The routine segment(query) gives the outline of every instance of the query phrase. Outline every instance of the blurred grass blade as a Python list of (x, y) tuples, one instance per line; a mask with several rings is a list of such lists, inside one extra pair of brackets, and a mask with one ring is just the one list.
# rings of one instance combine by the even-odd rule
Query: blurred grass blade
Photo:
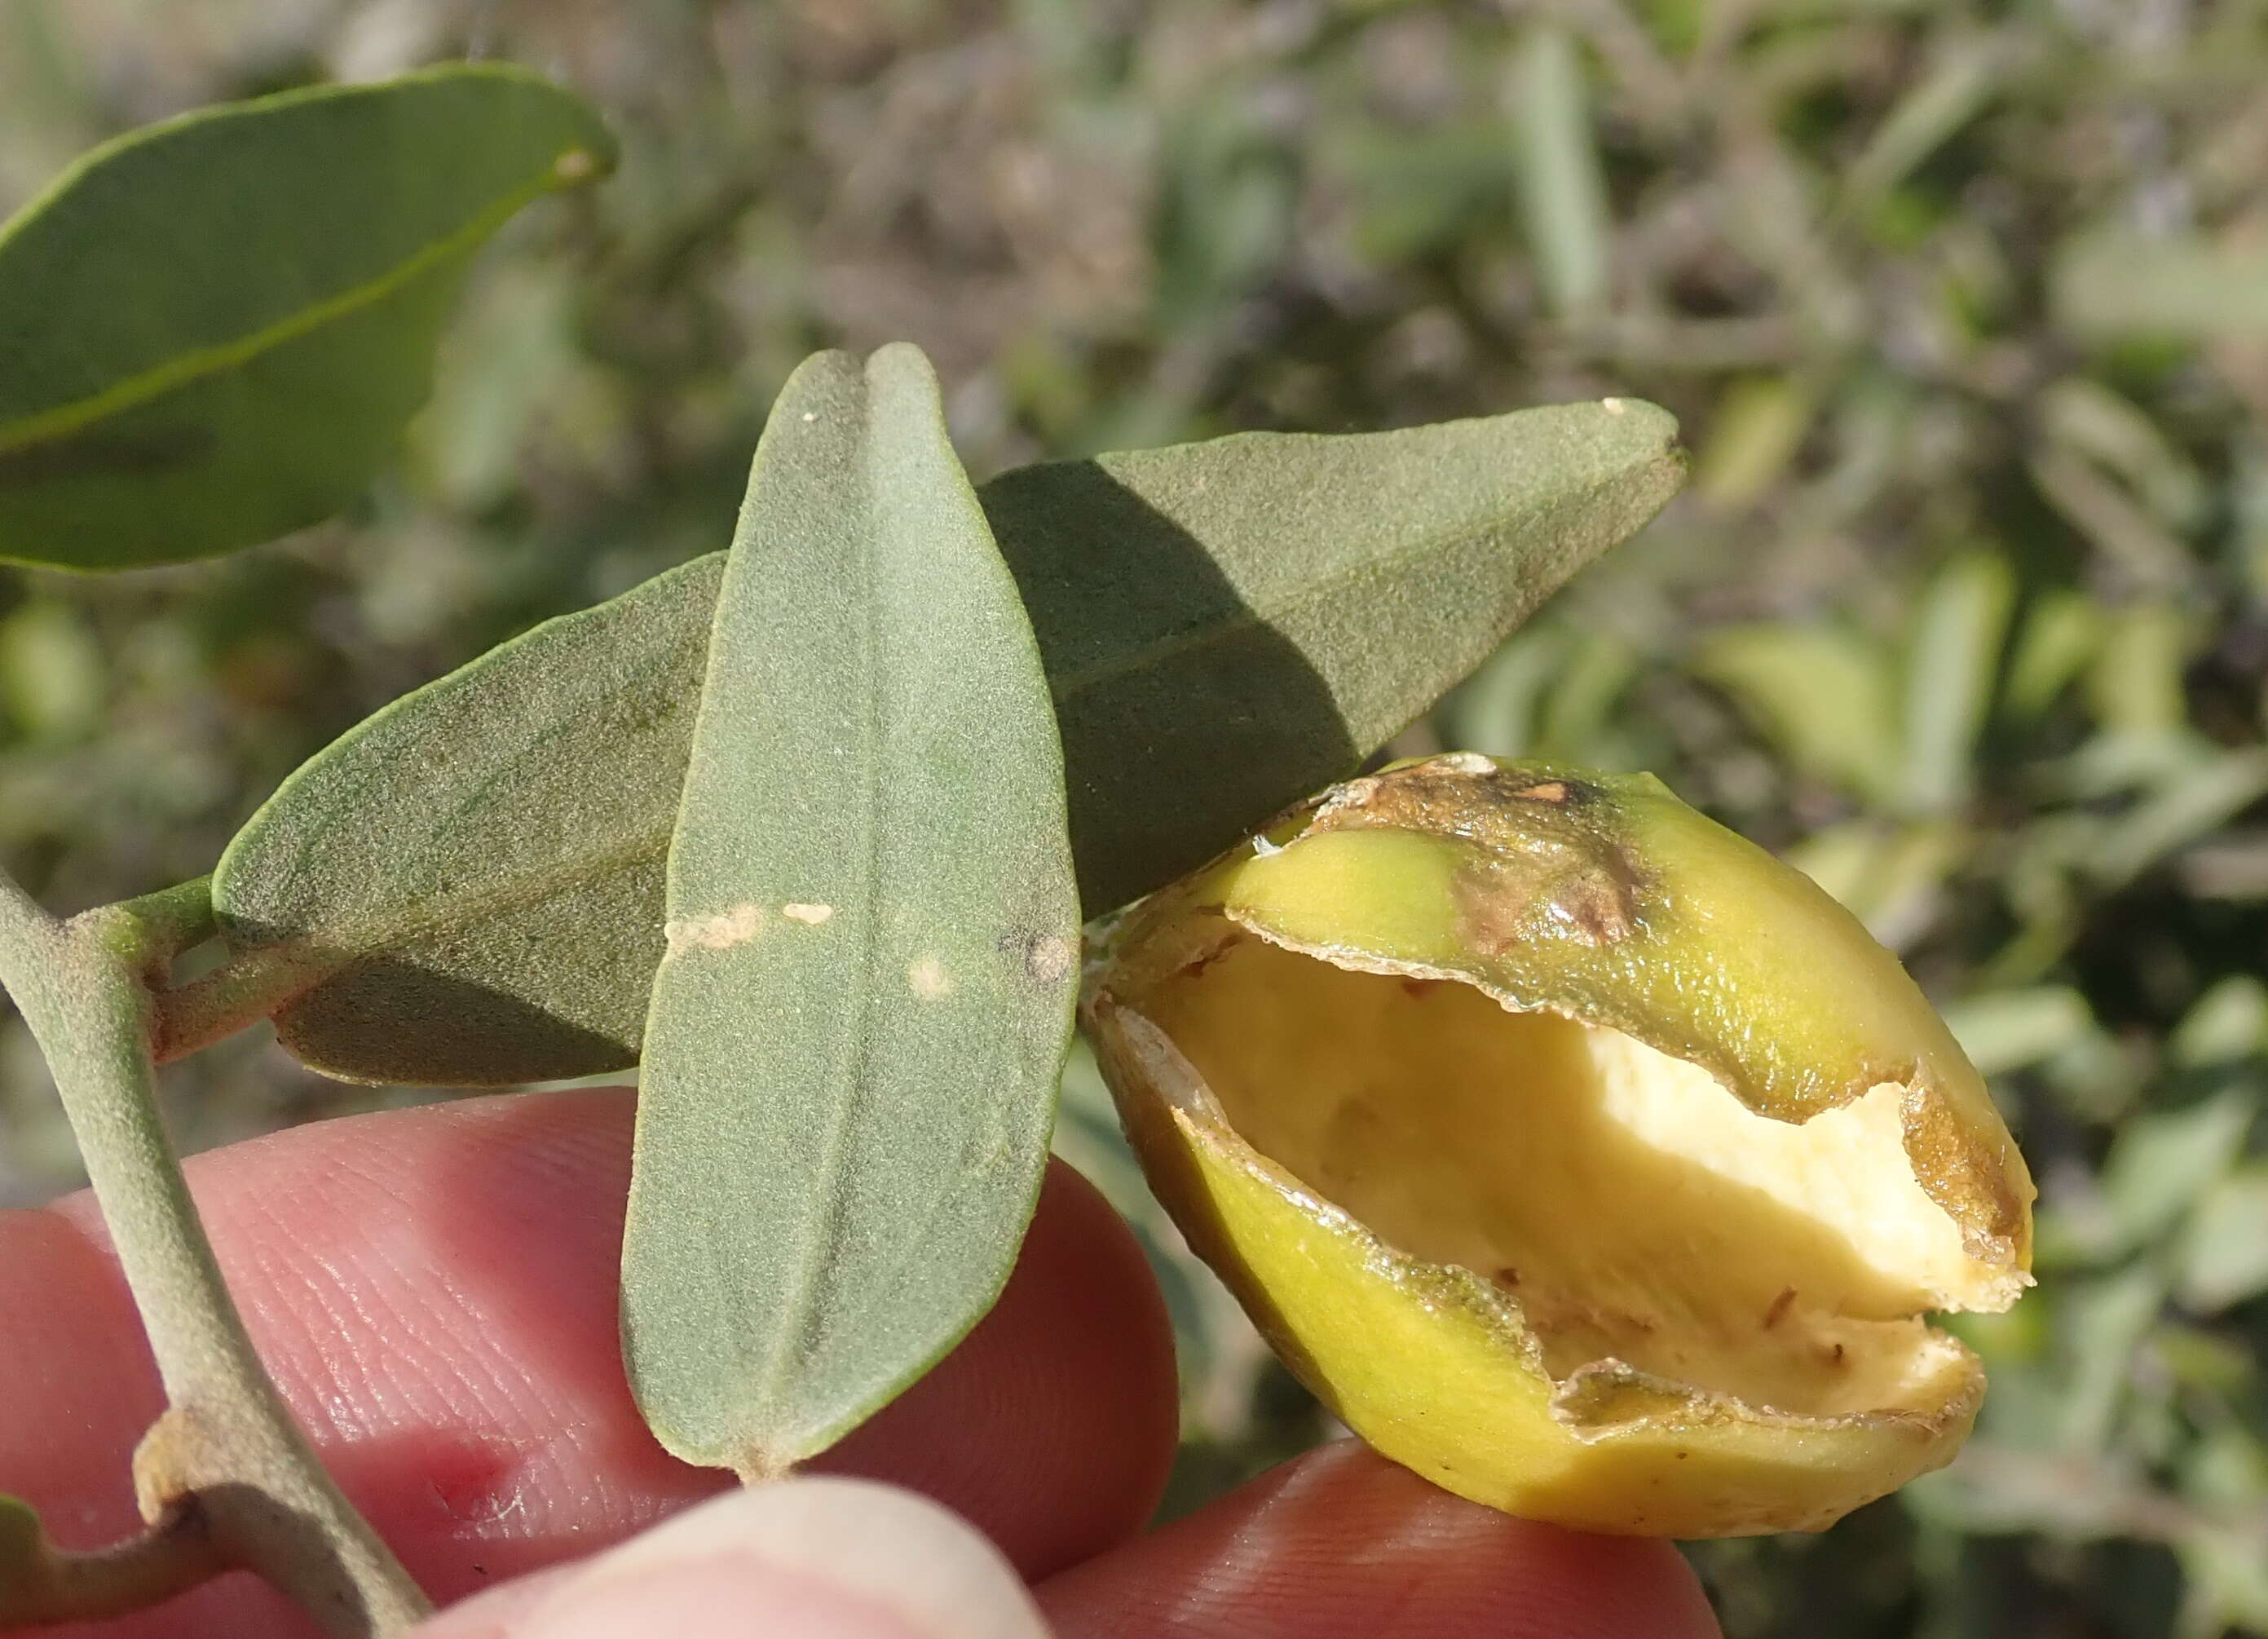
[(1695, 494), (1712, 508), (1733, 512), (1752, 506), (1782, 479), (1814, 422), (1814, 405), (1811, 392), (1788, 377), (1748, 379), (1730, 385), (1719, 395), (1712, 436), (1696, 463)]
[(2213, 984), (2188, 1009), (2167, 1041), (2171, 1062), (2186, 1068), (2207, 1067), (2268, 1054), (2268, 986), (2250, 973), (2230, 975)]
[(2197, 239), (2146, 240), (2111, 231), (2087, 234), (2067, 242), (2056, 252), (2048, 268), (2051, 304), (2058, 324), (2095, 340), (2135, 336), (2169, 340), (2257, 339), (2268, 336), (2268, 246), (2245, 240), (2217, 244)]
[(2166, 1294), (2166, 1276), (2146, 1261), (2095, 1281), (2067, 1283), (2060, 1317), (2067, 1331), (2063, 1353), (2073, 1363), (2057, 1415), (2056, 1443), (2065, 1452), (2092, 1457), (2102, 1452), (2110, 1440), (2121, 1406), (2134, 1386), (2133, 1356), (2161, 1310)]
[(2099, 886), (2113, 889), (2123, 886), (2171, 853), (2219, 829), (2268, 794), (2268, 749), (2255, 748), (2218, 755), (2201, 765), (2169, 776), (2154, 784), (2146, 798), (2108, 830), (2094, 851), (2088, 864)]
[(2100, 607), (2086, 594), (2067, 589), (2053, 589), (2042, 594), (2024, 616), (2009, 658), (2003, 697), (2006, 710), (2021, 722), (2038, 718), (2086, 668), (2100, 648), (2104, 621)]
[(1515, 132), (1524, 224), (1548, 309), (1562, 320), (1588, 314), (1603, 306), (1609, 292), (1609, 261), (1612, 225), (1593, 125), (1584, 64), (1566, 30), (1548, 24), (1531, 27), (1513, 65), (1507, 93)]
[(2037, 409), (2043, 431), (2058, 444), (2119, 474), (2159, 518), (2176, 528), (2195, 526), (2210, 506), (2210, 487), (2195, 464), (2152, 418), (2126, 398), (2085, 377), (2067, 376), (2042, 390)]
[(2036, 487), (2048, 503), (2117, 566), (2131, 584), (2148, 588), (2179, 588), (2193, 577), (2195, 566), (2185, 547), (2153, 512), (2138, 502), (2126, 488), (2067, 448), (2051, 447), (2036, 453), (2028, 464)]
[(1973, 839), (1960, 827), (1948, 822), (1926, 820), (1890, 824), (1875, 818), (1859, 818), (1814, 832), (1784, 853), (1787, 862), (1800, 869), (1861, 920), (1878, 942), (1901, 952), (1940, 916), (1944, 882), (1973, 847)]
[[(1192, 868), (1297, 798), (1343, 776), (1489, 654), (1570, 573), (1644, 523), (1675, 488), (1682, 470), (1669, 417), (1645, 403), (1618, 400), (1362, 436), (1253, 435), (1015, 470), (986, 485), (980, 497), (1035, 625), (1061, 724), (1081, 894), (1097, 915)], [(313, 1068), (349, 1080), (475, 1086), (585, 1074), (635, 1063), (651, 976), (661, 955), (660, 860), (683, 770), (718, 565), (711, 558), (524, 636), (380, 712), (301, 767), (245, 827), (215, 868), (212, 899), (236, 958), (220, 977), (169, 999), (166, 1055), (273, 1008), (284, 1045)]]
[(2182, 1249), (2181, 1294), (2184, 1303), (2205, 1313), (2212, 1312), (2268, 1291), (2268, 1164), (2256, 1162), (2224, 1176), (2201, 1200)]
[(426, 392), (437, 337), (471, 255), (499, 225), (534, 197), (596, 174), (613, 162), (612, 140), (584, 105), (541, 78), (510, 67), (453, 65), (384, 84), (299, 91), (191, 114), (129, 134), (90, 153), (0, 230), (0, 557), (85, 569), (189, 559), (265, 540), (324, 518), (360, 491)]
[(1933, 70), (1908, 89), (1875, 131), (1845, 175), (1840, 204), (1845, 210), (1864, 208), (1889, 193), (1985, 107), (1999, 85), (2009, 53), (1993, 41), (1956, 38), (1944, 42)]
[(1746, 707), (1783, 756), (1798, 769), (1884, 808), (1898, 806), (1897, 779), (1903, 759), (1890, 666), (1877, 645), (1852, 631), (1823, 627), (1758, 625), (1729, 629), (1712, 635), (1694, 658), (1695, 673), (1724, 689)]
[(2046, 986), (1967, 996), (1948, 1005), (1943, 1015), (1962, 1049), (1982, 1074), (1995, 1076), (2022, 1069), (2057, 1055), (2095, 1034), (2097, 1026), (2085, 995), (2067, 986)]
[(2144, 738), (2170, 738), (2186, 733), (2190, 719), (2184, 675), (2192, 643), (2191, 623), (2185, 610), (2169, 600), (2137, 602), (2107, 614), (2097, 605), (2095, 629), (2100, 635), (2087, 676), (2087, 702), (2098, 725), (2109, 735)]
[(1078, 980), (1079, 925), (1063, 795), (1063, 767), (1044, 672), (1022, 606), (946, 436), (936, 378), (917, 350), (897, 343), (867, 362), (825, 353), (804, 364), (779, 396), (761, 445), (721, 593), (667, 877), (668, 949), (652, 984), (623, 1263), (622, 1338), (632, 1384), (649, 1424), (673, 1454), (754, 1478), (773, 1475), (831, 1444), (909, 1384), (964, 1334), (999, 1293), (1035, 1201)]
[(2116, 1254), (2132, 1251), (2169, 1230), (2236, 1161), (2259, 1108), (2258, 1096), (2249, 1089), (2233, 1088), (2196, 1104), (2178, 1109), (2145, 1111), (2124, 1124), (2104, 1162), (2101, 1182), (2111, 1223), (2111, 1238), (2105, 1250)]
[(1961, 807), (1969, 798), (1977, 738), (1988, 714), (2014, 597), (2014, 576), (2003, 557), (1972, 552), (1945, 565), (1922, 595), (1906, 657), (1904, 807), (1909, 812), (1947, 815)]

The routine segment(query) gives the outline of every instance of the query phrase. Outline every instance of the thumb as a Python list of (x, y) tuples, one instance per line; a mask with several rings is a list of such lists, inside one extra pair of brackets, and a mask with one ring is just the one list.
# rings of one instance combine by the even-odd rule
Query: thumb
[(985, 1538), (949, 1511), (909, 1492), (860, 1480), (790, 1479), (711, 1500), (591, 1561), (541, 1574), (461, 1605), (417, 1628), (415, 1639), (640, 1639), (660, 1633), (683, 1639), (1046, 1639), (1049, 1632), (1013, 1569)]

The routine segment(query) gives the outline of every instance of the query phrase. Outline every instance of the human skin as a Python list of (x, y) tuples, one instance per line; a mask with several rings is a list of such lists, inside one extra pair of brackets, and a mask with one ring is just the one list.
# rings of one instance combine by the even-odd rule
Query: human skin
[[(666, 1569), (606, 1552), (730, 1486), (726, 1476), (676, 1463), (643, 1429), (619, 1366), (615, 1291), (633, 1095), (609, 1089), (506, 1096), (324, 1122), (195, 1158), (188, 1175), (261, 1356), (339, 1481), (446, 1610), (419, 1639), (582, 1639), (667, 1632), (687, 1638), (915, 1639), (928, 1630), (877, 1609), (850, 1578), (804, 1576), (734, 1544), (732, 1504), (705, 1517), (711, 1547)], [(1174, 1450), (1176, 1393), (1166, 1312), (1134, 1240), (1090, 1185), (1057, 1163), (1014, 1275), (997, 1309), (928, 1377), (811, 1470), (892, 1482), (941, 1502), (997, 1547), (1062, 1639), (1711, 1639), (1718, 1631), (1690, 1572), (1666, 1542), (1583, 1536), (1462, 1502), (1350, 1442), (1307, 1453), (1164, 1529), (1145, 1533)], [(128, 1470), (134, 1442), (163, 1406), (156, 1377), (92, 1201), (83, 1195), (0, 1220), (0, 1488), (34, 1505), (65, 1547), (91, 1547), (136, 1528)], [(251, 1577), (234, 1575), (134, 1619), (48, 1630), (75, 1639), (306, 1639), (313, 1627)]]

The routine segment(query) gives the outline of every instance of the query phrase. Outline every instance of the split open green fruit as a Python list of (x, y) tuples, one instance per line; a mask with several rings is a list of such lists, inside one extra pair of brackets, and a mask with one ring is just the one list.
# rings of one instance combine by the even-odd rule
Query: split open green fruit
[(1154, 1188), (1294, 1371), (1371, 1445), (1455, 1493), (1515, 1513), (1595, 1531), (1690, 1537), (1815, 1529), (1949, 1459), (1970, 1431), (1984, 1385), (1977, 1357), (1925, 1319), (1931, 1310), (2006, 1309), (2029, 1283), (2031, 1180), (1977, 1074), (1896, 959), (1808, 879), (1683, 804), (1650, 776), (1609, 776), (1453, 753), (1344, 784), (1119, 920), (1094, 963), (1083, 1010), (1098, 1056)]

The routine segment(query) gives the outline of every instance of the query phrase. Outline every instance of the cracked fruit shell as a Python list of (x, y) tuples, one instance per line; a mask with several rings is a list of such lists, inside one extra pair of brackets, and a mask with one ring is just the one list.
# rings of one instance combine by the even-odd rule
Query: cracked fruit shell
[(1817, 1529), (1950, 1458), (1970, 1430), (1984, 1387), (1976, 1356), (1926, 1321), (1930, 1310), (2006, 1309), (2029, 1283), (2030, 1178), (1977, 1072), (1895, 958), (1808, 879), (1678, 801), (1658, 781), (1452, 755), (1406, 764), (1335, 788), (1205, 869), (1134, 907), (1105, 936), (1083, 1004), (1091, 1038), (1149, 1178), (1194, 1246), (1225, 1277), (1293, 1371), (1372, 1446), (1454, 1493), (1514, 1513), (1600, 1532), (1697, 1537)]

